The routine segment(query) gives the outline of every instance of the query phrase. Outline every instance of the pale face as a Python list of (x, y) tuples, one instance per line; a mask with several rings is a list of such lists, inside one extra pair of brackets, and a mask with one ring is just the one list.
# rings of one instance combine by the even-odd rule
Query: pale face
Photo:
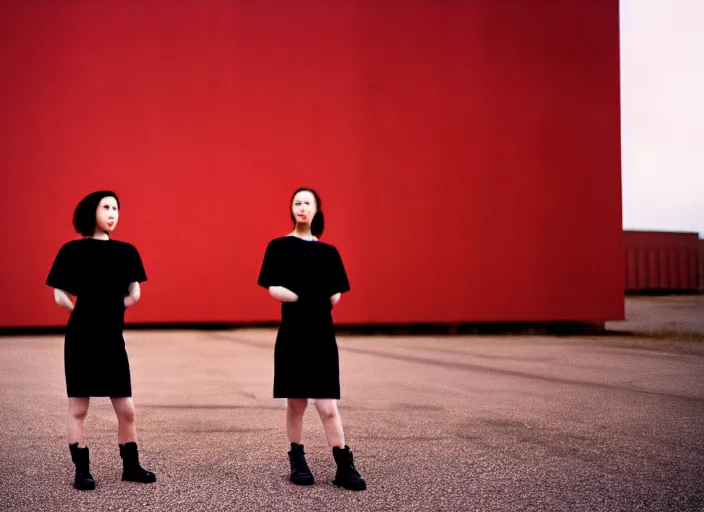
[(96, 211), (96, 228), (104, 232), (109, 233), (113, 231), (117, 224), (119, 216), (119, 211), (116, 199), (113, 197), (104, 197), (100, 202)]
[(314, 195), (308, 191), (301, 191), (294, 196), (292, 207), (292, 212), (297, 223), (302, 224), (310, 225), (314, 216), (317, 211), (317, 207)]

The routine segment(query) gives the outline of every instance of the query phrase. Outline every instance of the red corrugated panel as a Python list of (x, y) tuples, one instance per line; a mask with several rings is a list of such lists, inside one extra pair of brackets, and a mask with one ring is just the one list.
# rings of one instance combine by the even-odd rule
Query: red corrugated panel
[(700, 240), (697, 233), (674, 232), (624, 231), (624, 243), (626, 270), (626, 292), (649, 291), (694, 291), (704, 288), (704, 240)]
[(648, 263), (647, 272), (648, 277), (647, 284), (648, 288), (659, 288), (659, 283), (660, 267), (658, 263), (658, 255), (656, 249), (647, 249), (647, 259)]
[[(681, 251), (679, 250), (672, 250), (667, 252), (669, 257), (668, 265), (666, 271), (669, 279), (665, 279), (664, 282), (667, 283), (664, 287), (671, 289), (682, 289), (687, 287), (688, 283), (684, 283), (680, 284), (678, 281), (678, 257)], [(697, 285), (693, 283), (696, 286)]]
[[(672, 269), (674, 252), (661, 248), (657, 250), (658, 257), (656, 265), (651, 268), (651, 271), (659, 278), (655, 286), (662, 289), (671, 288), (673, 283), (671, 282), (672, 276)], [(669, 272), (662, 272), (663, 268), (671, 271)]]
[(638, 280), (635, 289), (645, 289), (648, 287), (647, 272), (648, 266), (647, 261), (647, 251), (644, 249), (636, 249), (637, 255), (637, 270)]
[(637, 288), (638, 279), (637, 268), (637, 254), (636, 250), (631, 248), (627, 248), (625, 252), (626, 252), (625, 264), (626, 266), (625, 272), (626, 278), (626, 289), (633, 289)]
[(679, 251), (678, 258), (678, 272), (677, 276), (678, 280), (678, 285), (682, 287), (686, 286), (688, 282), (697, 283), (697, 279), (691, 279), (692, 270), (696, 270), (697, 266), (691, 266), (692, 254), (686, 251)]
[(698, 278), (699, 290), (704, 292), (704, 239), (699, 240), (699, 245), (698, 258), (694, 257), (698, 260)]

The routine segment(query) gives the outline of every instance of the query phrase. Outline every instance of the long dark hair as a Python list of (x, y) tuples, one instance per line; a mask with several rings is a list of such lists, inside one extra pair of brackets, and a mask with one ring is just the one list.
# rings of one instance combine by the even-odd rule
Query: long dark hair
[(325, 226), (320, 197), (316, 191), (311, 188), (303, 187), (296, 190), (289, 201), (289, 206), (290, 216), (295, 229), (296, 221), (292, 211), (292, 204), (295, 197), (299, 192), (307, 191), (313, 195), (316, 203), (316, 212), (311, 222), (311, 232), (313, 236), (318, 237), (322, 235)]
[(98, 206), (101, 200), (106, 197), (111, 197), (115, 198), (119, 210), (120, 204), (118, 196), (113, 192), (108, 190), (104, 190), (91, 193), (82, 199), (78, 204), (74, 212), (73, 219), (73, 225), (77, 233), (85, 237), (94, 235), (96, 225), (96, 214)]

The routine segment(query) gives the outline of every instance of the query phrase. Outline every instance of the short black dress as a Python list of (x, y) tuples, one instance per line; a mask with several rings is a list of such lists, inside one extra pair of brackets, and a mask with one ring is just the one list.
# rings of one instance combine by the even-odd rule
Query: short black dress
[(64, 361), (67, 393), (69, 397), (132, 397), (130, 369), (123, 336), (125, 307), (124, 299), (132, 282), (146, 282), (146, 276), (140, 255), (134, 246), (120, 241), (85, 238), (68, 242), (59, 250), (46, 281), (48, 286), (62, 290), (76, 297), (76, 302), (67, 324), (64, 347)]
[(283, 302), (281, 308), (281, 321), (276, 340), (274, 362), (274, 398), (297, 398), (340, 399), (340, 389), (338, 350), (332, 316), (331, 295), (350, 291), (348, 278), (338, 250), (334, 246), (318, 241), (309, 241), (293, 236), (285, 236), (271, 240), (266, 250), (258, 281), (262, 287), (282, 286), (296, 293), (300, 299), (295, 302)]

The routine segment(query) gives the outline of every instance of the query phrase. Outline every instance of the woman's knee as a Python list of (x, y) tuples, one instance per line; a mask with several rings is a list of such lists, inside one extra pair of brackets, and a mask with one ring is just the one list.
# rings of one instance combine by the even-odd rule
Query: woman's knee
[(83, 402), (75, 403), (69, 403), (69, 416), (73, 419), (79, 421), (84, 421), (87, 415), (88, 411), (88, 403), (81, 403)]
[(323, 420), (334, 419), (338, 414), (337, 408), (335, 402), (331, 400), (316, 402), (316, 408), (320, 416)]
[(307, 399), (289, 399), (287, 402), (287, 406), (289, 410), (296, 414), (300, 414), (304, 413), (307, 407), (307, 403), (308, 403)]
[(135, 409), (131, 398), (111, 398), (116, 415), (119, 421), (123, 423), (131, 423), (135, 421)]
[(119, 422), (129, 423), (133, 423), (135, 420), (135, 412), (134, 408), (123, 408), (117, 414)]
[(69, 415), (73, 420), (78, 421), (85, 421), (85, 420), (87, 416), (88, 408), (71, 408), (69, 411)]

